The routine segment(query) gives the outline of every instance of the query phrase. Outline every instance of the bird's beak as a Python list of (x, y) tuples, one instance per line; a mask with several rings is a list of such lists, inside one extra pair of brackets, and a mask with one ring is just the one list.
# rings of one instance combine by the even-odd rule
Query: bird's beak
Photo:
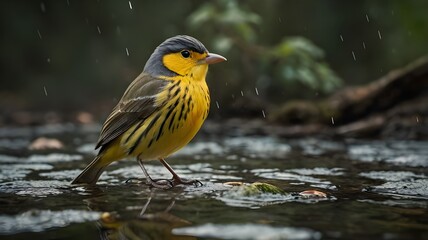
[(228, 60), (224, 57), (218, 54), (210, 53), (208, 53), (208, 55), (204, 60), (203, 58), (203, 63), (208, 64), (213, 64), (226, 61)]

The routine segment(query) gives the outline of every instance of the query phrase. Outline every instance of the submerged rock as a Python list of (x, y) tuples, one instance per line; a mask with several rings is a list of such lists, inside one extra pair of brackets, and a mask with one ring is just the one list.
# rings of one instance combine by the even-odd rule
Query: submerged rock
[(61, 140), (50, 138), (41, 137), (36, 139), (27, 147), (31, 150), (37, 150), (56, 149), (60, 149), (64, 148), (64, 144), (60, 141)]

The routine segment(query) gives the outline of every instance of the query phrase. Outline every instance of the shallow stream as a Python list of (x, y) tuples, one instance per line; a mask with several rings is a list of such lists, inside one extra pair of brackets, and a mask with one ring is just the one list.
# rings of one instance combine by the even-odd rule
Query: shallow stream
[[(93, 149), (98, 135), (99, 126), (78, 126), (67, 124), (27, 128), (0, 128), (0, 239), (7, 239), (180, 239), (358, 239), (372, 238), (381, 239), (428, 239), (428, 142), (398, 141), (332, 140), (311, 138), (297, 139), (285, 139), (263, 136), (225, 136), (201, 135), (183, 150), (167, 160), (181, 177), (201, 180), (203, 187), (179, 186), (169, 190), (152, 189), (135, 181), (125, 182), (130, 178), (143, 178), (142, 172), (135, 160), (125, 160), (109, 166), (96, 187), (71, 186), (70, 182), (93, 158), (96, 153)], [(227, 182), (268, 183), (283, 189), (284, 194), (263, 193), (251, 195), (242, 194), (233, 187), (223, 184)], [(36, 136), (45, 136), (63, 141), (65, 147), (58, 150), (28, 150), (28, 146)], [(170, 178), (169, 173), (157, 161), (147, 163), (148, 172), (155, 178)], [(313, 189), (326, 193), (327, 197), (305, 197), (298, 194), (303, 191)]]

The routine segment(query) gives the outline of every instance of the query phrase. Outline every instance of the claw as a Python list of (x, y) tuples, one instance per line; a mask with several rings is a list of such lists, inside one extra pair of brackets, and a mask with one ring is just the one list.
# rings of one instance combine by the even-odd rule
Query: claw
[(126, 184), (130, 183), (130, 184), (134, 183), (134, 180), (136, 184), (137, 182), (137, 184), (142, 182), (144, 181), (137, 178), (128, 178), (125, 182)]
[[(162, 189), (169, 189), (175, 186), (180, 185), (194, 185), (195, 187), (199, 187), (203, 186), (202, 182), (198, 180), (189, 180), (180, 178), (165, 161), (164, 159), (159, 159), (160, 161), (167, 169), (173, 176), (173, 178), (169, 180), (167, 179), (152, 179), (145, 168), (143, 163), (141, 159), (137, 159), (146, 177), (146, 182), (149, 186)], [(127, 182), (131, 179), (129, 179), (125, 182)]]
[(182, 184), (183, 185), (194, 185), (196, 187), (202, 187), (203, 185), (201, 181), (197, 180), (192, 180), (184, 179), (177, 177), (170, 180), (172, 181), (174, 186)]
[(203, 183), (202, 182), (198, 180), (194, 180), (194, 183), (192, 183), (196, 186), (194, 187), (202, 187), (203, 185)]

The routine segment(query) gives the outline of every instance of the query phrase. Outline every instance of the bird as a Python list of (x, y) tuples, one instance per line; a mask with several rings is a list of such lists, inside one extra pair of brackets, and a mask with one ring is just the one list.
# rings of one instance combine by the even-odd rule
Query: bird
[[(94, 185), (109, 164), (124, 159), (136, 158), (145, 176), (147, 185), (157, 188), (168, 189), (180, 184), (189, 185), (203, 185), (199, 180), (190, 180), (179, 177), (165, 160), (170, 155), (187, 145), (198, 132), (208, 115), (210, 106), (210, 100), (209, 89), (206, 82), (206, 77), (209, 65), (226, 61), (226, 58), (218, 54), (210, 53), (200, 41), (193, 37), (186, 35), (178, 35), (167, 39), (156, 48), (147, 61), (142, 72), (128, 87), (120, 100), (114, 108), (103, 125), (95, 149), (99, 149), (98, 154), (72, 182), (72, 184), (81, 184)], [(152, 179), (144, 165), (149, 160), (158, 160), (172, 175), (171, 179)]]

